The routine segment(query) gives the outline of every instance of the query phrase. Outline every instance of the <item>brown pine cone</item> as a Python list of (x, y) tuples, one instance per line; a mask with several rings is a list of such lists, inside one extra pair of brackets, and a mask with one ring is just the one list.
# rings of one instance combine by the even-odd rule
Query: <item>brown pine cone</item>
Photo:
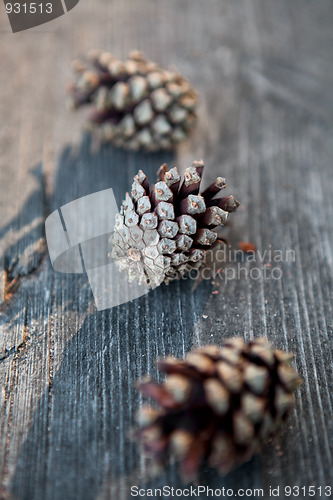
[(196, 119), (195, 111), (197, 103), (196, 93), (187, 80), (176, 71), (165, 70), (147, 59), (140, 52), (131, 52), (127, 61), (123, 62), (117, 59), (110, 53), (99, 51), (92, 51), (88, 56), (91, 62), (92, 68), (88, 67), (80, 61), (74, 61), (73, 65), (77, 76), (75, 83), (71, 84), (69, 88), (70, 98), (69, 103), (71, 108), (77, 108), (84, 104), (90, 104), (93, 108), (90, 118), (91, 126), (100, 132), (100, 136), (106, 141), (111, 141), (117, 146), (135, 150), (142, 148), (148, 151), (156, 151), (162, 149), (169, 149), (186, 138)]
[(158, 171), (158, 182), (150, 187), (147, 176), (141, 171), (134, 177), (131, 194), (127, 194), (117, 217), (113, 235), (110, 239), (113, 246), (110, 256), (114, 258), (120, 270), (128, 271), (130, 281), (137, 281), (141, 284), (147, 284), (150, 288), (187, 275), (194, 269), (199, 268), (205, 261), (207, 250), (217, 243), (218, 236), (214, 229), (225, 224), (229, 212), (233, 212), (240, 205), (233, 196), (212, 199), (225, 185), (225, 178), (219, 177), (203, 192), (199, 195), (200, 185), (204, 163), (195, 161), (185, 172), (183, 183), (176, 167), (168, 170), (166, 163)]
[(180, 472), (183, 479), (187, 481), (195, 479), (200, 465), (205, 459), (223, 475), (236, 466), (250, 459), (258, 450), (263, 441), (277, 432), (294, 402), (293, 393), (301, 384), (301, 379), (290, 365), (294, 355), (275, 348), (264, 338), (257, 338), (246, 345), (241, 338), (232, 338), (225, 341), (222, 348), (215, 345), (208, 345), (190, 352), (183, 361), (167, 357), (158, 363), (158, 368), (168, 376), (162, 385), (149, 380), (138, 383), (138, 389), (144, 396), (152, 398), (162, 408), (156, 409), (145, 405), (138, 414), (138, 428), (134, 433), (134, 437), (141, 442), (145, 453), (154, 458), (154, 462), (163, 467), (171, 457), (180, 462)]

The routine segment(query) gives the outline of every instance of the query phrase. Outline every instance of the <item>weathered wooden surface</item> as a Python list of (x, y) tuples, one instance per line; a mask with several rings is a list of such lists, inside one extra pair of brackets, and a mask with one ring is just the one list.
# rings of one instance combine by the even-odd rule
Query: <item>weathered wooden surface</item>
[[(128, 435), (140, 399), (134, 388), (134, 380), (148, 372), (155, 373), (154, 358), (166, 354), (183, 355), (194, 343), (218, 342), (230, 335), (267, 336), (279, 346), (296, 352), (296, 365), (306, 381), (297, 396), (297, 406), (279, 440), (264, 447), (262, 455), (223, 478), (205, 467), (200, 482), (214, 487), (251, 488), (291, 485), (333, 485), (332, 353), (333, 235), (332, 103), (333, 55), (332, 33), (333, 9), (330, 0), (219, 0), (108, 2), (83, 0), (73, 11), (53, 22), (30, 31), (12, 35), (2, 6), (0, 30), (1, 83), (0, 186), (1, 337), (0, 342), (1, 417), (0, 422), (0, 497), (16, 499), (130, 499), (130, 486), (180, 486), (175, 467), (168, 468), (161, 478), (150, 478)], [(230, 189), (243, 203), (229, 230), (230, 241), (250, 240), (262, 251), (295, 250), (296, 261), (239, 263), (248, 270), (280, 268), (282, 279), (255, 275), (246, 280), (244, 270), (239, 279), (222, 279), (216, 295), (208, 281), (193, 290), (190, 281), (161, 287), (146, 296), (108, 311), (97, 312), (86, 277), (54, 273), (43, 245), (43, 221), (51, 211), (77, 197), (112, 186), (119, 201), (139, 167), (151, 175), (162, 162), (176, 160), (182, 169), (202, 156), (207, 164), (206, 184), (219, 174), (226, 175)], [(192, 82), (200, 94), (200, 122), (194, 137), (177, 151), (177, 156), (126, 153), (108, 147), (92, 152), (88, 137), (82, 136), (80, 128), (85, 112), (70, 116), (64, 108), (65, 86), (70, 79), (70, 60), (93, 47), (106, 48), (123, 58), (131, 48), (139, 48), (159, 63), (176, 65)], [(231, 262), (227, 268), (237, 271), (238, 262)]]

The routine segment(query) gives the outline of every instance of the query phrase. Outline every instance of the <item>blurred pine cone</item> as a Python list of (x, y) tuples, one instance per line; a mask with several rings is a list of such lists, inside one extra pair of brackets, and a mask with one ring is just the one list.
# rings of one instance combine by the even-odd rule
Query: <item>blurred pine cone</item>
[(131, 194), (127, 194), (116, 220), (114, 232), (110, 239), (113, 246), (111, 254), (120, 269), (129, 273), (129, 281), (137, 281), (141, 284), (146, 284), (151, 288), (189, 274), (191, 270), (199, 268), (205, 261), (207, 251), (219, 240), (214, 228), (225, 224), (229, 212), (233, 212), (239, 205), (238, 201), (232, 196), (215, 199), (212, 198), (225, 186), (225, 178), (219, 177), (203, 192), (199, 194), (200, 186), (204, 163), (195, 161), (185, 172), (183, 183), (176, 167), (169, 170), (166, 164), (162, 165), (158, 172), (158, 182), (151, 187), (145, 174), (141, 170), (134, 178)]
[(257, 338), (246, 345), (241, 338), (232, 338), (225, 341), (222, 349), (215, 345), (208, 345), (190, 352), (183, 361), (170, 358), (158, 362), (158, 368), (168, 376), (162, 385), (148, 380), (138, 383), (138, 389), (143, 395), (152, 398), (162, 409), (144, 406), (138, 414), (138, 428), (133, 436), (141, 442), (145, 453), (153, 457), (155, 462), (161, 467), (172, 457), (180, 462), (180, 472), (183, 480), (188, 481), (195, 479), (200, 465), (205, 459), (223, 475), (236, 466), (250, 459), (265, 439), (276, 433), (294, 402), (293, 393), (301, 384), (301, 380), (290, 364), (294, 355), (276, 349), (263, 338)]
[(74, 61), (73, 65), (77, 76), (75, 83), (71, 84), (69, 88), (70, 97), (69, 102), (71, 108), (77, 108), (84, 104), (91, 104), (93, 108), (90, 121), (94, 129), (98, 129), (103, 140), (112, 142), (117, 146), (135, 150), (142, 148), (148, 151), (154, 151), (162, 149), (171, 149), (175, 144), (184, 140), (192, 127), (196, 118), (195, 111), (197, 103), (196, 93), (187, 80), (176, 71), (165, 70), (147, 59), (140, 52), (131, 52), (127, 61), (123, 62), (117, 59), (110, 53), (98, 51), (93, 51), (88, 54), (92, 67), (88, 67), (80, 61)]

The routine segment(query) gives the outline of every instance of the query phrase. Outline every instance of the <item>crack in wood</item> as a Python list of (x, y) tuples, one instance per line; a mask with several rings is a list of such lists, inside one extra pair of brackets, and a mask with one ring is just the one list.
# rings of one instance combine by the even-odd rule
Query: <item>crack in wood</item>
[(6, 349), (4, 355), (0, 356), (0, 363), (4, 362), (6, 360), (13, 355), (18, 354), (26, 347), (28, 343), (31, 339), (32, 338), (28, 336), (26, 339), (16, 346), (14, 346), (10, 349)]

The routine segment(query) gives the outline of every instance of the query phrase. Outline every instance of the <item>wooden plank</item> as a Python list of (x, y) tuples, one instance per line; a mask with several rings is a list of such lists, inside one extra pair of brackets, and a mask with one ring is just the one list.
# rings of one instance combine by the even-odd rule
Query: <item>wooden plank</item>
[[(332, 252), (333, 181), (331, 140), (332, 130), (332, 51), (330, 37), (333, 13), (329, 2), (254, 0), (242, 2), (212, 0), (208, 6), (198, 0), (173, 2), (141, 0), (134, 2), (81, 2), (71, 13), (33, 31), (11, 35), (5, 17), (0, 25), (1, 90), (0, 110), (6, 121), (0, 132), (1, 158), (0, 180), (1, 192), (0, 236), (4, 286), (8, 285), (8, 269), (14, 260), (13, 273), (21, 276), (19, 286), (1, 307), (1, 338), (0, 497), (19, 499), (128, 499), (130, 486), (181, 485), (175, 467), (169, 467), (160, 478), (151, 478), (128, 435), (140, 398), (134, 387), (135, 380), (147, 372), (155, 374), (154, 358), (168, 354), (183, 356), (195, 343), (218, 342), (231, 335), (267, 336), (280, 347), (292, 349), (305, 382), (298, 394), (295, 411), (278, 440), (265, 446), (261, 455), (224, 478), (205, 467), (200, 480), (211, 487), (250, 488), (291, 485), (332, 485), (332, 323), (333, 265)], [(228, 180), (228, 190), (243, 202), (227, 232), (234, 249), (241, 239), (253, 242), (261, 252), (295, 250), (295, 260), (276, 262), (267, 256), (256, 262), (229, 262), (215, 294), (207, 281), (193, 291), (189, 281), (161, 287), (134, 302), (96, 313), (90, 288), (85, 276), (55, 274), (39, 241), (43, 238), (43, 220), (48, 213), (73, 199), (112, 186), (119, 203), (137, 169), (142, 168), (153, 178), (155, 169), (164, 161), (177, 161), (183, 171), (190, 161), (202, 157), (207, 165), (205, 185), (222, 173)], [(120, 58), (137, 47), (162, 64), (175, 64), (193, 83), (200, 93), (200, 120), (193, 138), (178, 149), (177, 156), (127, 153), (107, 147), (94, 152), (88, 137), (80, 137), (85, 111), (70, 116), (64, 108), (65, 85), (70, 79), (70, 60), (93, 47), (109, 48)], [(259, 267), (260, 279), (244, 277)], [(230, 279), (239, 266), (244, 268), (239, 279)], [(282, 271), (281, 279), (272, 279), (273, 269)]]

